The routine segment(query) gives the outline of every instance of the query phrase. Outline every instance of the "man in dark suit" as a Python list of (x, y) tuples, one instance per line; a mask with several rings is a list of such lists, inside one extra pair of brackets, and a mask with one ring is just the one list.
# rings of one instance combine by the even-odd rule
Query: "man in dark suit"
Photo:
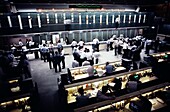
[(61, 67), (60, 62), (61, 64), (61, 58), (60, 54), (56, 51), (53, 59), (53, 63), (55, 70), (56, 74), (57, 72), (57, 65), (59, 69), (59, 72), (61, 72)]

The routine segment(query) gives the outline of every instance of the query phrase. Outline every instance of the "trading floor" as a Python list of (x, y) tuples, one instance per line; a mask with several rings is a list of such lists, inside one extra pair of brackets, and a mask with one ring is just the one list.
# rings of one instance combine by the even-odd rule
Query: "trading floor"
[[(64, 107), (60, 105), (58, 93), (58, 79), (60, 75), (60, 73), (56, 73), (54, 69), (49, 69), (48, 62), (44, 62), (43, 60), (37, 59), (38, 60), (34, 60), (30, 61), (32, 75), (33, 81), (37, 82), (38, 86), (39, 93), (40, 99), (40, 108), (39, 108), (41, 112), (62, 112), (62, 108), (64, 108)], [(110, 62), (112, 61), (116, 61), (121, 60), (121, 56), (114, 56), (114, 50), (112, 51), (107, 52), (106, 50), (102, 50), (104, 51), (100, 51), (99, 64), (102, 63), (104, 63), (108, 61)], [(72, 67), (71, 64), (73, 60), (73, 56), (71, 55), (66, 55), (66, 60), (65, 58), (66, 64), (66, 68), (70, 68)], [(146, 56), (144, 48), (141, 53), (141, 59), (145, 56)], [(61, 73), (66, 72), (67, 72), (67, 69), (62, 69), (62, 71)], [(150, 51), (151, 54), (154, 51)]]

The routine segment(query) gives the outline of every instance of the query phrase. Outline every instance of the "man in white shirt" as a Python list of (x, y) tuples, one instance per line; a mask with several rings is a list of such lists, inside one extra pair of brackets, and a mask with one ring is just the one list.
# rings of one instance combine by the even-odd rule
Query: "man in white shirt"
[(93, 55), (95, 60), (95, 64), (98, 64), (100, 54), (98, 53), (100, 52), (94, 52)]
[(145, 53), (148, 54), (149, 54), (149, 52), (151, 48), (151, 46), (152, 40), (148, 39), (146, 41), (146, 49)]
[(85, 53), (82, 48), (79, 48), (79, 53), (80, 57), (79, 66), (82, 66), (83, 61), (87, 60), (86, 57)]
[(62, 48), (63, 48), (61, 41), (59, 40), (57, 44), (58, 52), (60, 53)]
[(84, 42), (81, 38), (78, 44), (81, 48), (82, 47), (84, 46)]
[(90, 77), (94, 76), (94, 72), (95, 70), (93, 64), (89, 64), (91, 65), (87, 68), (87, 72), (89, 76)]
[(116, 15), (115, 24), (116, 30), (119, 26), (120, 20), (120, 18), (121, 17), (117, 16)]
[(23, 43), (21, 39), (19, 39), (19, 44), (18, 42), (19, 46), (19, 49), (22, 49)]
[(94, 64), (93, 60), (93, 56), (92, 51), (91, 53), (89, 49), (87, 49), (85, 53), (85, 55), (87, 59), (87, 61), (88, 61), (93, 64)]
[(98, 51), (99, 53), (99, 41), (97, 37), (93, 39), (93, 45), (94, 45), (93, 49), (94, 51)]
[(21, 39), (19, 39), (19, 46), (23, 46), (23, 43)]
[(77, 47), (77, 42), (75, 40), (74, 38), (71, 44), (72, 50), (76, 47)]
[(123, 42), (124, 41), (120, 40), (118, 42), (118, 54), (122, 54), (122, 48)]
[(118, 47), (118, 41), (115, 37), (113, 41), (114, 43), (115, 55), (116, 56), (117, 55)]
[(60, 53), (62, 65), (62, 69), (66, 68), (65, 67), (65, 57), (63, 48), (61, 48), (61, 53)]
[(32, 43), (31, 39), (29, 39), (28, 46), (29, 44), (29, 48), (31, 48), (33, 44)]

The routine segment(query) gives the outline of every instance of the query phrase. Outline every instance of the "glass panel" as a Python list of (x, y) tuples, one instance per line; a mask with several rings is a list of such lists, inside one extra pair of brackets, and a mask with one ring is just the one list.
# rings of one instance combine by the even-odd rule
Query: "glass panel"
[(33, 27), (38, 27), (38, 25), (37, 14), (35, 13), (31, 13), (30, 15), (32, 19), (32, 23)]
[[(29, 22), (28, 15), (26, 14), (21, 14), (22, 22), (23, 27), (28, 28), (29, 28), (29, 23), (28, 20)], [(30, 18), (31, 20), (31, 17)], [(32, 27), (32, 24), (31, 25)]]
[(86, 38), (88, 43), (89, 42), (91, 41), (91, 32), (87, 32), (86, 35), (87, 33), (86, 37), (87, 36)]
[(19, 23), (17, 15), (13, 16), (15, 15), (11, 16), (10, 15), (11, 19), (12, 27), (19, 27)]
[(79, 32), (74, 32), (74, 38), (78, 43), (79, 41)]
[(100, 31), (98, 33), (98, 38), (101, 42), (103, 39), (103, 33), (104, 32)]
[[(47, 24), (47, 15), (46, 14), (48, 13), (42, 13), (40, 14), (41, 20), (41, 22), (42, 26), (46, 26)], [(38, 19), (38, 16), (37, 17)]]
[(49, 13), (49, 23), (51, 24), (55, 24), (55, 17), (54, 13)]
[(106, 42), (107, 38), (107, 31), (103, 31), (103, 38)]

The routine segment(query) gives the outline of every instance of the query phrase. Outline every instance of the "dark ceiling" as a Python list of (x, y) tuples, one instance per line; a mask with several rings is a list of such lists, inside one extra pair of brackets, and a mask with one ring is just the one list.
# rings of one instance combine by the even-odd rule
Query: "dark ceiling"
[(124, 5), (122, 4), (131, 5), (150, 5), (164, 3), (168, 2), (170, 0), (0, 0), (2, 4), (3, 3), (11, 2), (16, 3), (86, 3), (101, 4), (119, 4)]

